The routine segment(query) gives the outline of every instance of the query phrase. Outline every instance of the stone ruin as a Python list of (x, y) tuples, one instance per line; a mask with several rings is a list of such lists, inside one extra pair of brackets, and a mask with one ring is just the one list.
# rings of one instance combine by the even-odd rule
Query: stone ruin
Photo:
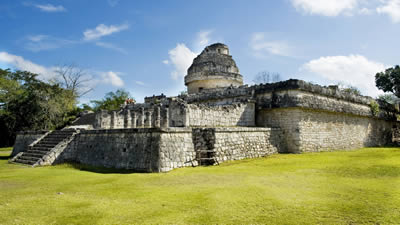
[(28, 164), (33, 166), (48, 165), (68, 162), (79, 163), (92, 166), (133, 170), (147, 172), (165, 172), (180, 167), (218, 164), (225, 161), (266, 156), (277, 153), (298, 153), (352, 149), (370, 146), (382, 146), (392, 143), (392, 129), (397, 126), (397, 111), (393, 106), (381, 103), (379, 113), (372, 110), (371, 105), (375, 100), (369, 97), (343, 92), (336, 86), (325, 87), (300, 80), (292, 80), (248, 86), (243, 84), (242, 76), (226, 45), (218, 43), (206, 47), (200, 55), (195, 58), (185, 77), (188, 93), (172, 97), (163, 95), (146, 97), (143, 104), (126, 104), (116, 111), (101, 111), (84, 115), (71, 126), (59, 131), (37, 131), (21, 132), (18, 136), (13, 150), (11, 162)]

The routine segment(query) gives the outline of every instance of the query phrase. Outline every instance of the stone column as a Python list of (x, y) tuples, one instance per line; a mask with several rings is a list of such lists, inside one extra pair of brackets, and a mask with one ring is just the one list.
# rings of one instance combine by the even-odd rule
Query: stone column
[(127, 110), (124, 122), (124, 127), (127, 128), (131, 128), (132, 124), (131, 126), (132, 119), (131, 121), (131, 114), (130, 110)]
[(116, 111), (113, 111), (111, 115), (111, 121), (110, 128), (112, 129), (116, 128), (117, 122), (117, 116)]
[(131, 124), (132, 128), (136, 128), (137, 126), (137, 116), (136, 112), (133, 112), (133, 114)]
[(152, 126), (152, 114), (149, 110), (147, 113), (146, 111), (146, 122), (145, 127), (151, 128)]
[(168, 128), (169, 126), (169, 109), (167, 108), (165, 108), (165, 114), (162, 120), (162, 127), (164, 128)]
[(184, 112), (183, 117), (183, 126), (185, 127), (189, 127), (189, 114), (188, 110), (189, 111), (188, 107), (184, 106), (183, 111)]
[(140, 127), (144, 127), (145, 125), (145, 114), (144, 109), (142, 106), (141, 111), (140, 126)]
[(159, 106), (157, 106), (156, 109), (156, 114), (155, 123), (154, 127), (159, 128), (161, 127), (161, 110)]

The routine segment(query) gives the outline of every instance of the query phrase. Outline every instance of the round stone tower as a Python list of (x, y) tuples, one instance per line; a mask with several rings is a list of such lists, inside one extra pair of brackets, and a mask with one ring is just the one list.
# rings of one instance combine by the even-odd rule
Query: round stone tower
[(207, 89), (222, 87), (234, 86), (238, 86), (243, 85), (243, 80), (242, 75), (239, 74), (239, 70), (235, 62), (229, 54), (229, 48), (224, 44), (220, 43), (216, 43), (206, 47), (193, 61), (192, 65), (189, 67), (187, 75), (185, 77), (185, 85), (187, 86), (189, 94), (201, 92), (202, 90)]

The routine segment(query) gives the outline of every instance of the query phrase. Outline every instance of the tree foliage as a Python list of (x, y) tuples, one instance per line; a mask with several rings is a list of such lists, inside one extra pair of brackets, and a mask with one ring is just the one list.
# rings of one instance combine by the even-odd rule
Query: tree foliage
[(391, 92), (396, 96), (400, 98), (400, 66), (396, 65), (395, 67), (386, 69), (384, 72), (380, 72), (375, 75), (375, 80), (377, 88), (382, 90), (385, 92)]
[(394, 104), (399, 102), (400, 101), (399, 97), (398, 99), (394, 94), (383, 94), (378, 96), (378, 100), (391, 104)]
[(131, 98), (130, 93), (122, 89), (119, 89), (115, 92), (111, 92), (107, 93), (103, 99), (99, 100), (92, 101), (90, 102), (94, 105), (93, 108), (95, 111), (100, 110), (118, 110), (123, 103), (129, 98)]
[(76, 103), (76, 97), (72, 91), (64, 89), (58, 84), (52, 84), (46, 83), (37, 79), (37, 74), (24, 71), (17, 71), (13, 72), (9, 70), (4, 70), (0, 69), (0, 131), (1, 135), (0, 146), (9, 146), (13, 144), (15, 137), (17, 131), (29, 130), (54, 129), (63, 126), (71, 120), (75, 118), (73, 113)]

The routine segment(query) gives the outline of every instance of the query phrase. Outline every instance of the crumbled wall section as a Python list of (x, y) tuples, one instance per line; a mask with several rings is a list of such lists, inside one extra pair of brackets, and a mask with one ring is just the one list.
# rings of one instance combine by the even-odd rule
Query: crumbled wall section
[(48, 131), (25, 131), (23, 132), (19, 132), (17, 135), (16, 139), (11, 156), (12, 157), (16, 155), (21, 152), (23, 152), (27, 150), (29, 145), (31, 144), (41, 137), (45, 135)]
[(349, 114), (298, 108), (283, 108), (279, 109), (264, 110), (258, 113), (258, 121), (266, 126), (279, 127), (283, 130), (284, 141), (286, 144), (285, 148), (282, 148), (282, 152), (290, 152), (295, 153), (334, 150), (353, 149), (372, 146), (381, 146), (391, 143), (393, 122), (370, 117), (357, 116)]

